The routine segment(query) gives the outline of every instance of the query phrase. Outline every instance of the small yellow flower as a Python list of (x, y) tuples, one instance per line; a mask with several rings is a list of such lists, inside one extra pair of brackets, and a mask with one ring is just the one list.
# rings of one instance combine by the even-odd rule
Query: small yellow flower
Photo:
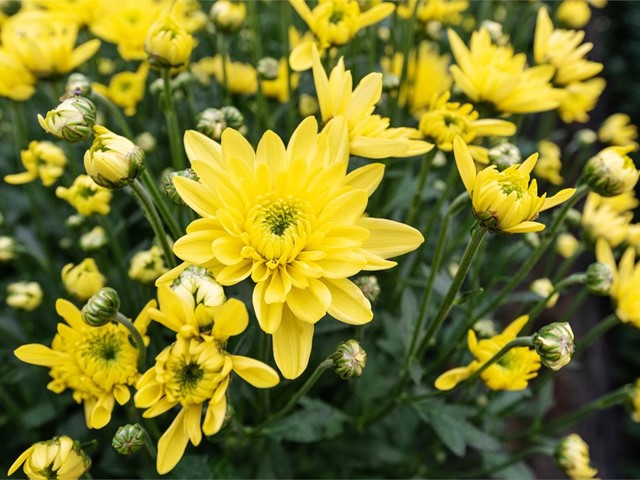
[(164, 276), (155, 283), (159, 286), (168, 282), (174, 292), (180, 296), (185, 304), (188, 304), (191, 309), (195, 310), (199, 305), (203, 305), (207, 310), (222, 305), (226, 300), (225, 294), (223, 288), (215, 279), (211, 273), (204, 268), (186, 264), (180, 266), (185, 268), (176, 276), (172, 275), (178, 272), (175, 270)]
[(12, 308), (29, 312), (34, 310), (41, 304), (43, 297), (43, 290), (37, 282), (16, 282), (8, 285), (6, 303)]
[(632, 124), (629, 116), (621, 113), (617, 113), (608, 117), (602, 124), (598, 132), (598, 137), (601, 142), (615, 146), (623, 146), (634, 145), (634, 150), (638, 148), (638, 144), (635, 140), (639, 137), (636, 125)]
[[(462, 17), (461, 13), (468, 9), (469, 3), (467, 0), (407, 0), (398, 4), (397, 13), (401, 18), (408, 19), (416, 12), (416, 19), (422, 23), (426, 23), (432, 21), (447, 25), (458, 25), (462, 22)], [(418, 2), (418, 6), (416, 11), (416, 2)]]
[(499, 111), (507, 113), (530, 113), (551, 110), (557, 108), (564, 94), (562, 90), (554, 89), (550, 83), (555, 71), (551, 65), (542, 65), (526, 68), (526, 55), (521, 53), (515, 54), (511, 45), (501, 46), (492, 44), (489, 32), (485, 27), (472, 34), (469, 49), (453, 30), (449, 30), (448, 35), (452, 51), (457, 63), (450, 69), (456, 84), (475, 104), (484, 101), (494, 104)]
[(63, 174), (67, 159), (64, 151), (51, 142), (45, 141), (33, 141), (29, 143), (28, 150), (21, 150), (21, 160), (26, 170), (25, 172), (5, 176), (4, 181), (10, 184), (17, 185), (31, 182), (39, 178), (46, 187), (51, 186)]
[[(540, 359), (537, 353), (527, 346), (512, 348), (499, 360), (484, 370), (480, 375), (487, 387), (493, 390), (522, 390), (528, 387), (528, 380), (537, 376), (537, 372), (540, 368)], [(508, 343), (514, 339), (530, 318), (526, 315), (517, 318), (500, 334), (486, 339), (478, 340), (473, 329), (468, 331), (468, 347), (474, 359), (469, 365), (452, 369), (439, 376), (435, 382), (435, 387), (440, 390), (451, 390), (460, 382), (471, 376)]]
[(583, 82), (575, 82), (568, 85), (562, 90), (565, 94), (562, 98), (558, 107), (558, 111), (561, 119), (564, 123), (569, 123), (578, 122), (583, 123), (589, 120), (588, 112), (594, 109), (596, 104), (606, 85), (606, 81), (601, 78), (597, 77)]
[(103, 187), (112, 189), (124, 187), (134, 181), (143, 170), (145, 156), (143, 150), (125, 137), (115, 134), (102, 126), (94, 126), (94, 140), (89, 150), (84, 153), (84, 166), (87, 173), (95, 183)]
[(466, 189), (471, 198), (475, 216), (484, 225), (493, 230), (508, 233), (521, 233), (539, 231), (546, 227), (542, 224), (534, 221), (539, 213), (555, 206), (569, 199), (576, 192), (574, 188), (563, 189), (552, 197), (547, 198), (545, 193), (539, 198), (537, 191), (537, 184), (535, 179), (530, 182), (530, 174), (535, 165), (537, 154), (530, 156), (524, 163), (512, 166), (500, 172), (494, 165), (485, 168), (476, 174), (476, 168), (468, 147), (460, 137), (455, 137), (453, 147), (457, 167)]
[[(281, 103), (286, 103), (290, 97), (288, 76), (289, 74), (288, 60), (285, 58), (281, 58), (278, 63), (278, 68), (277, 77), (272, 80), (262, 80), (261, 83), (262, 94), (270, 98), (274, 98)], [(291, 83), (291, 88), (295, 90), (297, 88), (299, 81), (299, 73), (292, 73), (290, 81)]]
[(136, 113), (137, 106), (144, 98), (146, 80), (148, 75), (149, 68), (149, 64), (143, 62), (136, 72), (125, 71), (115, 74), (111, 79), (108, 86), (98, 83), (93, 83), (92, 87), (94, 91), (107, 97), (115, 104), (124, 110), (125, 115), (131, 116)]
[(600, 195), (609, 197), (619, 195), (633, 190), (640, 177), (640, 172), (637, 170), (633, 161), (627, 154), (634, 150), (634, 145), (628, 145), (624, 147), (620, 146), (614, 146), (605, 148), (587, 162), (584, 169), (584, 175), (587, 183), (592, 190)]
[[(540, 278), (531, 283), (529, 288), (531, 291), (543, 299), (548, 297), (553, 291), (554, 287), (550, 279), (546, 278)], [(559, 293), (555, 293), (547, 302), (544, 306), (549, 309), (554, 307), (557, 302), (559, 298)]]
[(0, 97), (4, 97), (14, 101), (24, 101), (29, 99), (35, 92), (35, 87), (36, 79), (19, 61), (8, 54), (0, 47)]
[(157, 245), (153, 245), (149, 250), (137, 252), (131, 259), (128, 275), (132, 279), (142, 283), (152, 283), (169, 269), (165, 264), (162, 250)]
[(105, 246), (108, 242), (108, 238), (106, 232), (102, 226), (96, 226), (91, 230), (82, 235), (79, 240), (79, 244), (82, 250), (86, 252), (93, 251), (97, 250)]
[(556, 251), (564, 258), (568, 258), (574, 255), (580, 244), (579, 240), (576, 237), (569, 233), (563, 233), (558, 236), (556, 243)]
[(2, 235), (0, 238), (0, 262), (7, 262), (14, 259), (16, 255), (17, 251), (17, 242), (13, 237), (9, 236)]
[(561, 185), (564, 181), (563, 177), (560, 174), (562, 166), (560, 148), (554, 143), (548, 140), (541, 140), (538, 144), (538, 149), (540, 156), (534, 168), (534, 174), (538, 177), (546, 180), (555, 185)]
[(610, 289), (609, 294), (615, 305), (615, 311), (616, 315), (622, 322), (630, 324), (637, 328), (640, 328), (640, 263), (635, 264), (636, 253), (634, 247), (628, 247), (622, 256), (619, 264), (616, 264), (611, 248), (607, 242), (603, 239), (599, 239), (596, 244), (596, 256), (599, 263), (607, 264), (613, 270), (613, 281)]
[(106, 278), (100, 272), (94, 259), (92, 258), (87, 258), (77, 265), (70, 263), (64, 266), (61, 273), (62, 280), (66, 290), (79, 300), (82, 301), (86, 300), (99, 291), (104, 286)]
[(103, 215), (107, 215), (110, 210), (110, 203), (112, 195), (109, 190), (98, 185), (87, 175), (79, 175), (74, 181), (71, 187), (67, 188), (59, 186), (56, 190), (56, 196), (67, 201), (72, 206), (77, 210), (80, 215), (87, 216), (94, 214)]
[(245, 23), (247, 14), (246, 9), (246, 5), (244, 1), (217, 0), (212, 6), (209, 15), (215, 26), (222, 31), (228, 33), (234, 33), (241, 29)]
[(59, 479), (64, 480), (81, 478), (91, 466), (91, 461), (82, 450), (77, 442), (73, 441), (70, 437), (65, 435), (46, 441), (37, 442), (22, 453), (9, 469), (8, 475), (12, 475), (24, 463), (23, 470), (26, 476), (31, 479)]
[[(101, 429), (108, 424), (116, 401), (122, 406), (130, 400), (129, 386), (134, 385), (139, 376), (137, 365), (139, 351), (130, 343), (128, 330), (120, 324), (110, 323), (99, 327), (89, 326), (82, 320), (80, 310), (68, 300), (58, 299), (56, 303), (56, 311), (67, 323), (59, 323), (57, 331), (50, 348), (39, 344), (24, 345), (15, 350), (16, 357), (27, 363), (51, 368), (49, 373), (53, 380), (47, 385), (48, 389), (58, 394), (67, 389), (73, 390), (73, 398), (78, 403), (83, 403), (87, 428)], [(153, 299), (143, 309), (133, 324), (143, 337), (150, 322), (147, 310), (156, 305)], [(150, 339), (145, 338), (145, 344)]]
[(632, 191), (624, 194), (613, 197), (603, 197), (591, 191), (588, 195), (584, 205), (581, 224), (588, 237), (595, 242), (599, 238), (604, 238), (611, 247), (614, 248), (621, 244), (628, 236), (630, 224), (633, 218), (633, 210), (639, 203)]
[(355, 89), (352, 88), (352, 76), (350, 70), (345, 70), (343, 57), (340, 59), (328, 78), (321, 63), (318, 51), (313, 49), (313, 75), (322, 117), (326, 129), (335, 117), (342, 116), (346, 118), (349, 135), (349, 150), (352, 155), (375, 159), (391, 157), (407, 157), (429, 152), (434, 147), (430, 143), (413, 139), (417, 133), (415, 128), (389, 128), (390, 120), (379, 115), (374, 115), (373, 111), (382, 94), (382, 73), (370, 73), (362, 79)]
[(591, 15), (590, 5), (597, 8), (603, 8), (606, 4), (608, 0), (563, 0), (558, 7), (556, 14), (556, 19), (562, 23), (572, 28), (583, 28), (589, 22)]
[(148, 56), (148, 60), (151, 65), (158, 68), (184, 69), (189, 62), (192, 50), (194, 46), (194, 40), (185, 27), (180, 24), (170, 15), (166, 15), (161, 18), (152, 24), (147, 34), (144, 49)]
[[(258, 83), (257, 73), (254, 67), (249, 64), (240, 62), (232, 62), (229, 57), (226, 57), (224, 63), (226, 67), (227, 81), (227, 86), (232, 94), (246, 94), (251, 95), (257, 93)], [(220, 85), (224, 85), (224, 78), (223, 61), (222, 56), (218, 54), (213, 57), (212, 68), (213, 75)]]
[(590, 466), (589, 447), (578, 434), (570, 434), (559, 442), (554, 454), (556, 461), (561, 469), (573, 480), (587, 480), (595, 477), (598, 471)]

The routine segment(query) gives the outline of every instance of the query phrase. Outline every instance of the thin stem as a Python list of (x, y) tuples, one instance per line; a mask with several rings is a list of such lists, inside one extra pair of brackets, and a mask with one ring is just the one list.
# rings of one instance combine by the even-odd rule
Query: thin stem
[[(292, 17), (292, 8), (289, 2), (280, 2), (280, 7), (282, 35), (281, 41), (284, 51), (284, 56), (288, 59), (290, 49), (288, 27), (293, 24)], [(297, 102), (293, 99), (297, 92), (292, 87), (292, 83), (291, 72), (288, 60), (287, 61), (287, 86), (289, 95), (289, 99), (287, 103), (286, 136), (290, 136), (294, 128), (296, 109)]]
[(161, 72), (163, 83), (165, 102), (165, 116), (169, 138), (171, 156), (172, 158), (172, 164), (175, 170), (182, 170), (187, 167), (181, 144), (181, 136), (171, 85), (171, 81), (169, 69), (163, 68)]
[(415, 219), (421, 199), (427, 177), (431, 169), (436, 150), (434, 147), (431, 151), (427, 152), (421, 166), (419, 177), (413, 199), (405, 221), (406, 224), (412, 225)]
[(113, 256), (112, 260), (115, 261), (116, 267), (124, 290), (125, 300), (128, 305), (133, 305), (133, 300), (130, 288), (124, 288), (128, 282), (128, 275), (125, 266), (125, 258), (120, 243), (117, 238), (115, 230), (107, 216), (96, 216), (97, 221), (107, 235), (109, 247)]
[(130, 184), (132, 193), (142, 208), (146, 218), (148, 220), (163, 251), (167, 265), (171, 268), (175, 267), (175, 260), (169, 244), (167, 236), (162, 226), (162, 223), (158, 213), (141, 183), (137, 180), (136, 180)]
[(601, 336), (620, 323), (620, 322), (615, 314), (612, 314), (601, 320), (576, 342), (576, 346), (574, 354), (574, 357), (578, 355), (596, 341)]
[(116, 123), (117, 123), (121, 130), (123, 135), (131, 140), (133, 140), (134, 135), (126, 120), (121, 111), (109, 98), (95, 91), (91, 94), (95, 98), (103, 105), (108, 109)]
[(481, 467), (460, 473), (460, 478), (489, 478), (500, 471), (536, 453), (552, 454), (552, 450), (546, 445), (536, 445), (524, 448), (516, 452), (508, 459), (495, 465), (490, 465), (486, 467)]
[[(216, 36), (216, 46), (222, 60), (222, 72), (223, 80), (222, 84), (224, 92), (223, 95), (223, 101), (225, 105), (229, 105), (231, 102), (231, 98), (229, 89), (228, 78), (228, 67), (227, 63), (228, 59), (228, 55), (226, 39), (223, 33), (217, 31)], [(254, 2), (249, 2), (250, 7)]]
[(166, 197), (162, 195), (153, 177), (147, 168), (144, 168), (141, 177), (143, 184), (151, 196), (163, 219), (174, 239), (180, 238), (184, 233), (176, 221), (169, 208)]
[(145, 369), (146, 355), (146, 348), (142, 337), (139, 331), (135, 327), (131, 321), (121, 313), (117, 312), (113, 319), (115, 321), (123, 326), (128, 330), (131, 335), (138, 350), (138, 358), (137, 365), (138, 371), (142, 373)]

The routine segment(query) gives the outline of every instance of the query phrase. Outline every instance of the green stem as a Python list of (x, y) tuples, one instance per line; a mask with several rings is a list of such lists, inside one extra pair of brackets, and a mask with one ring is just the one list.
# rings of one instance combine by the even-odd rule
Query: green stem
[[(225, 105), (231, 105), (231, 98), (229, 89), (228, 78), (228, 71), (227, 67), (228, 55), (226, 39), (224, 34), (220, 32), (216, 32), (216, 46), (222, 60), (222, 72), (223, 80), (222, 84), (224, 92), (223, 95), (223, 101)], [(255, 2), (249, 2), (249, 6), (254, 3)]]
[(601, 320), (576, 342), (576, 346), (574, 354), (574, 358), (596, 341), (601, 336), (620, 323), (620, 322), (615, 314), (612, 314)]
[(127, 286), (129, 279), (125, 266), (125, 258), (121, 247), (112, 224), (106, 216), (96, 216), (97, 221), (104, 230), (108, 239), (109, 248), (113, 256), (112, 260), (115, 262), (122, 285), (122, 289), (124, 289), (125, 300), (129, 306), (133, 306), (133, 299), (131, 296), (131, 289), (125, 287)]
[(490, 478), (502, 470), (534, 454), (539, 453), (549, 455), (554, 451), (545, 445), (535, 445), (533, 446), (524, 448), (516, 452), (508, 459), (495, 465), (490, 465), (486, 467), (480, 467), (465, 472), (461, 472), (459, 478)]
[(580, 185), (571, 199), (564, 203), (561, 209), (554, 218), (548, 231), (547, 236), (543, 239), (538, 247), (529, 257), (526, 262), (522, 265), (518, 271), (502, 289), (487, 305), (473, 316), (477, 319), (483, 317), (493, 310), (506, 298), (509, 293), (519, 285), (533, 268), (554, 240), (566, 216), (571, 208), (587, 194), (589, 188), (585, 185)]
[[(288, 59), (290, 49), (288, 29), (293, 22), (292, 17), (292, 8), (289, 2), (284, 2), (280, 2), (280, 10), (281, 19), (280, 23), (282, 32), (281, 36), (281, 40), (284, 51), (284, 56)], [(289, 94), (289, 99), (287, 103), (286, 134), (287, 138), (290, 136), (294, 128), (297, 101), (294, 97), (297, 92), (292, 87), (291, 70), (287, 59), (287, 86)]]
[(139, 352), (138, 357), (137, 365), (138, 371), (142, 373), (145, 371), (146, 353), (146, 348), (142, 337), (139, 331), (135, 327), (131, 321), (121, 313), (117, 312), (113, 319), (115, 321), (126, 328), (130, 333)]
[(94, 91), (91, 95), (95, 98), (103, 105), (108, 109), (116, 123), (117, 123), (121, 130), (123, 135), (133, 141), (134, 136), (132, 131), (127, 122), (120, 109), (107, 97), (99, 93)]
[(183, 170), (186, 166), (186, 162), (182, 148), (181, 141), (181, 136), (171, 85), (171, 81), (169, 69), (163, 68), (161, 72), (163, 83), (165, 102), (165, 116), (169, 138), (171, 156), (172, 158), (172, 164), (175, 170)]
[(151, 196), (154, 203), (158, 209), (165, 223), (168, 227), (170, 232), (174, 239), (180, 238), (184, 233), (176, 221), (169, 208), (166, 197), (161, 193), (153, 177), (147, 168), (144, 168), (141, 177), (143, 184)]
[(257, 435), (263, 431), (276, 421), (284, 416), (297, 405), (300, 400), (312, 387), (322, 375), (325, 371), (333, 366), (333, 359), (327, 358), (320, 363), (312, 374), (303, 385), (289, 400), (283, 408), (268, 418), (261, 424), (250, 431), (253, 436)]
[[(417, 12), (421, 2), (415, 2), (413, 13), (404, 27), (399, 29), (403, 34), (401, 46), (401, 51), (403, 60), (399, 84), (401, 88), (405, 84), (408, 73), (409, 53), (410, 48), (413, 43), (414, 36), (417, 19)], [(398, 101), (391, 102), (390, 115), (392, 121), (401, 120), (395, 118), (398, 108)]]
[(140, 205), (153, 230), (163, 252), (168, 267), (171, 268), (175, 267), (175, 260), (169, 244), (167, 236), (162, 226), (162, 223), (157, 211), (155, 208), (142, 184), (137, 180), (136, 180), (130, 184), (132, 193)]
[(405, 221), (406, 224), (412, 225), (415, 219), (420, 203), (426, 180), (431, 168), (436, 151), (434, 147), (431, 151), (427, 152), (421, 166), (419, 177), (413, 199)]

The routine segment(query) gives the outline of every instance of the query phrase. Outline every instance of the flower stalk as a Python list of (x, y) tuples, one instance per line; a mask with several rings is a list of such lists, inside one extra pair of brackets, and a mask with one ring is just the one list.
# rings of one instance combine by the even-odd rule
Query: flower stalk
[(181, 135), (172, 90), (170, 73), (168, 68), (162, 68), (161, 73), (163, 83), (165, 102), (165, 110), (164, 110), (169, 139), (172, 164), (175, 170), (181, 170), (187, 167), (181, 143)]

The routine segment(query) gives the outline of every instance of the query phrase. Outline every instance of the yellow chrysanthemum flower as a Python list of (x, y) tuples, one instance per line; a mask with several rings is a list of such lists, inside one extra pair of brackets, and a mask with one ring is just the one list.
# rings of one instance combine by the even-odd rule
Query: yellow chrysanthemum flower
[(540, 156), (534, 168), (534, 174), (540, 178), (544, 179), (555, 185), (561, 185), (564, 181), (563, 177), (559, 174), (562, 168), (560, 148), (554, 143), (548, 140), (541, 140), (538, 144), (538, 151)]
[[(450, 89), (453, 81), (449, 73), (450, 55), (440, 55), (436, 47), (430, 42), (422, 41), (417, 49), (410, 49), (405, 82), (400, 87), (398, 99), (400, 107), (408, 104), (410, 112), (418, 119), (424, 109), (428, 107), (434, 97)], [(402, 72), (404, 59), (402, 52), (395, 52), (393, 58), (382, 58), (381, 63), (384, 71), (392, 73), (400, 78)]]
[(36, 282), (15, 282), (9, 284), (7, 287), (7, 291), (6, 304), (12, 308), (31, 312), (41, 304), (43, 297), (43, 292), (41, 286)]
[(29, 4), (37, 7), (43, 9), (58, 13), (63, 14), (71, 21), (75, 22), (80, 26), (89, 25), (99, 17), (105, 9), (105, 0), (29, 0)]
[[(246, 357), (228, 354), (223, 348), (229, 337), (242, 333), (248, 325), (248, 313), (244, 304), (240, 300), (232, 299), (212, 310), (206, 308), (201, 304), (194, 309), (169, 287), (161, 285), (158, 290), (160, 310), (153, 308), (148, 311), (151, 317), (177, 333), (176, 341), (161, 352), (156, 358), (156, 364), (140, 378), (134, 398), (136, 407), (148, 409), (142, 415), (146, 418), (153, 418), (179, 405), (182, 409), (158, 442), (157, 470), (161, 475), (172, 470), (181, 458), (189, 441), (196, 446), (200, 443), (203, 433), (208, 436), (217, 433), (222, 426), (226, 411), (226, 393), (232, 371), (256, 388), (270, 388), (279, 383), (278, 374), (269, 366), (259, 361)], [(203, 423), (202, 412), (204, 403), (208, 403)]]
[(28, 479), (53, 479), (68, 480), (81, 478), (91, 465), (91, 459), (83, 452), (78, 443), (73, 441), (70, 437), (64, 435), (47, 441), (37, 442), (22, 453), (9, 469), (8, 475), (12, 475), (24, 463), (23, 470)]
[(597, 474), (597, 470), (590, 466), (589, 447), (579, 435), (575, 434), (571, 434), (560, 441), (554, 453), (555, 459), (562, 470), (573, 480), (586, 480), (594, 478)]
[[(536, 376), (541, 364), (538, 354), (531, 348), (524, 346), (512, 348), (499, 360), (484, 370), (480, 375), (487, 387), (493, 390), (522, 390), (528, 387), (528, 381)], [(455, 368), (444, 373), (435, 380), (435, 387), (440, 390), (451, 390), (460, 382), (471, 376), (506, 345), (514, 339), (528, 321), (529, 317), (525, 315), (517, 318), (500, 334), (486, 339), (478, 340), (473, 329), (468, 330), (468, 349), (475, 358), (468, 366)]]
[[(458, 25), (462, 22), (462, 17), (461, 13), (468, 9), (469, 3), (467, 0), (406, 0), (398, 5), (397, 13), (401, 18), (408, 19), (415, 13), (417, 20), (422, 23), (426, 23), (430, 21), (436, 21), (446, 25)], [(418, 2), (417, 11), (416, 8), (416, 2)]]
[[(78, 403), (83, 403), (87, 428), (101, 429), (109, 423), (115, 402), (123, 406), (130, 398), (129, 386), (134, 385), (140, 375), (137, 370), (138, 350), (130, 343), (128, 330), (120, 324), (110, 323), (100, 327), (89, 326), (82, 320), (80, 310), (67, 300), (58, 299), (56, 303), (56, 311), (67, 323), (58, 323), (58, 332), (52, 341), (51, 348), (38, 344), (23, 345), (14, 351), (15, 355), (24, 362), (50, 368), (50, 375), (53, 379), (46, 387), (55, 393), (61, 393), (66, 389), (73, 389), (73, 398)], [(150, 319), (147, 313), (148, 308), (155, 306), (155, 301), (151, 301), (145, 307), (133, 324), (141, 335), (145, 335)]]
[(624, 323), (629, 323), (637, 328), (640, 328), (640, 263), (635, 264), (636, 251), (634, 247), (628, 247), (622, 256), (619, 264), (616, 264), (611, 248), (606, 240), (600, 238), (596, 244), (596, 256), (598, 262), (609, 265), (613, 273), (613, 280), (609, 294), (615, 305), (615, 312), (617, 317)]
[(574, 28), (583, 28), (589, 22), (591, 15), (590, 5), (596, 8), (603, 8), (607, 5), (607, 0), (563, 0), (558, 7), (556, 14), (556, 19), (567, 26)]
[(146, 38), (144, 48), (148, 56), (148, 60), (151, 65), (157, 68), (171, 68), (173, 74), (185, 68), (189, 61), (195, 42), (193, 38), (184, 26), (177, 22), (173, 16), (169, 15), (165, 15), (151, 25)]
[(391, 268), (396, 263), (385, 260), (414, 250), (423, 240), (422, 235), (412, 227), (387, 220), (364, 216), (368, 199), (382, 179), (384, 167), (379, 164), (372, 164), (355, 170), (347, 175), (348, 137), (346, 122), (342, 117), (334, 119), (330, 127), (318, 135), (316, 119), (309, 117), (298, 126), (286, 148), (278, 136), (270, 130), (263, 136), (256, 151), (237, 131), (229, 128), (222, 133), (221, 145), (194, 131), (188, 131), (184, 137), (187, 154), (200, 182), (181, 177), (173, 178), (176, 190), (187, 204), (204, 218), (192, 222), (185, 235), (174, 244), (174, 252), (187, 262), (209, 268), (221, 285), (233, 285), (250, 276), (256, 284), (253, 295), (253, 303), (260, 326), (266, 332), (272, 334), (276, 362), (286, 378), (296, 378), (306, 369), (311, 349), (314, 324), (327, 313), (346, 323), (363, 325), (372, 319), (371, 306), (359, 289), (346, 278), (362, 271)]
[(64, 151), (51, 142), (45, 141), (33, 141), (29, 143), (28, 150), (21, 150), (21, 159), (26, 171), (21, 173), (8, 175), (4, 176), (4, 181), (10, 184), (17, 185), (31, 182), (39, 178), (46, 187), (51, 186), (63, 174), (67, 159)]
[(631, 145), (635, 146), (634, 150), (638, 148), (638, 144), (635, 140), (639, 137), (636, 125), (632, 124), (629, 116), (621, 113), (617, 113), (608, 117), (602, 124), (598, 132), (598, 137), (601, 142), (616, 146), (626, 146)]
[(86, 258), (77, 265), (70, 263), (65, 265), (61, 272), (62, 281), (67, 291), (79, 300), (83, 301), (88, 299), (99, 291), (104, 285), (106, 280), (99, 270), (94, 258)]
[(484, 101), (494, 104), (499, 111), (507, 113), (530, 113), (551, 110), (557, 108), (564, 94), (561, 90), (554, 89), (550, 83), (555, 71), (551, 65), (541, 65), (533, 67), (526, 67), (527, 59), (525, 54), (514, 54), (512, 46), (493, 45), (488, 29), (482, 28), (472, 34), (469, 49), (453, 30), (449, 30), (448, 35), (452, 51), (457, 63), (451, 67), (451, 73), (457, 86), (475, 103)]
[(415, 128), (389, 128), (390, 119), (373, 114), (374, 109), (382, 94), (382, 75), (378, 73), (370, 73), (362, 79), (355, 89), (352, 88), (352, 76), (350, 70), (345, 70), (343, 57), (339, 61), (328, 78), (321, 64), (318, 52), (314, 48), (313, 55), (313, 73), (321, 114), (326, 128), (335, 117), (342, 116), (346, 119), (349, 133), (349, 150), (352, 155), (375, 159), (391, 157), (405, 157), (418, 155), (430, 151), (433, 145), (423, 141), (411, 139), (418, 135)]
[(137, 252), (131, 259), (128, 275), (131, 279), (144, 283), (153, 283), (163, 274), (167, 272), (168, 268), (165, 263), (162, 250), (158, 245), (154, 245), (148, 250)]
[(604, 79), (597, 77), (584, 82), (578, 82), (567, 85), (563, 90), (566, 94), (561, 101), (558, 110), (561, 120), (565, 123), (571, 123), (576, 122), (585, 123), (590, 119), (588, 112), (594, 109), (606, 85), (606, 81)]
[(39, 78), (44, 79), (60, 76), (72, 70), (85, 62), (94, 55), (100, 46), (100, 41), (96, 39), (90, 40), (79, 46), (74, 48), (78, 32), (78, 28), (76, 24), (63, 14), (45, 11), (30, 10), (32, 11), (22, 11), (11, 17), (3, 26), (0, 36), (1, 42), (6, 53), (15, 58), (34, 75)]
[(493, 230), (508, 233), (523, 233), (543, 230), (545, 225), (534, 221), (542, 211), (549, 209), (569, 199), (576, 192), (574, 188), (563, 189), (552, 197), (547, 198), (545, 194), (538, 196), (536, 179), (530, 181), (530, 174), (534, 167), (537, 159), (537, 154), (533, 154), (521, 164), (511, 166), (501, 172), (493, 165), (485, 168), (476, 174), (476, 167), (468, 147), (460, 137), (455, 137), (453, 147), (456, 164), (465, 187), (471, 198), (475, 216), (485, 226)]
[(0, 48), (0, 97), (4, 97), (14, 101), (24, 101), (29, 99), (35, 92), (35, 88), (36, 78), (16, 59)]
[(141, 102), (144, 97), (146, 80), (148, 75), (149, 67), (148, 63), (142, 63), (136, 72), (132, 72), (126, 71), (115, 74), (111, 79), (108, 86), (98, 83), (93, 83), (92, 88), (97, 92), (107, 97), (116, 105), (123, 108), (125, 115), (130, 116), (136, 114), (137, 105)]
[[(274, 98), (280, 103), (284, 103), (288, 102), (290, 97), (288, 76), (289, 74), (288, 60), (282, 57), (279, 61), (278, 73), (276, 78), (272, 80), (262, 80), (261, 83), (262, 94), (267, 97)], [(299, 73), (291, 73), (291, 88), (295, 90), (299, 83)]]
[(633, 218), (633, 210), (639, 203), (633, 191), (612, 197), (603, 197), (593, 192), (588, 193), (584, 206), (581, 220), (581, 224), (587, 236), (593, 241), (599, 238), (605, 239), (610, 246), (614, 248), (621, 244), (628, 236), (630, 224)]
[(312, 48), (315, 44), (321, 52), (332, 46), (341, 46), (347, 44), (356, 34), (360, 30), (368, 26), (379, 22), (391, 14), (396, 6), (390, 2), (380, 3), (362, 12), (358, 0), (319, 0), (317, 5), (312, 11), (304, 0), (290, 0), (291, 4), (313, 33), (317, 42), (302, 42), (293, 49), (290, 55), (290, 63), (293, 70), (302, 71), (312, 67)]
[[(246, 94), (251, 95), (257, 93), (258, 83), (257, 72), (253, 66), (249, 64), (240, 62), (232, 62), (229, 57), (226, 57), (224, 63), (225, 63), (227, 79), (227, 86), (232, 94)], [(220, 85), (224, 85), (224, 79), (223, 60), (220, 54), (214, 56), (209, 68), (216, 80)]]
[(56, 188), (56, 196), (67, 201), (73, 207), (77, 210), (80, 215), (87, 216), (94, 214), (102, 215), (106, 215), (110, 212), (111, 191), (98, 185), (87, 175), (79, 175), (74, 181), (72, 185), (68, 188), (60, 186)]
[(488, 155), (488, 150), (484, 147), (476, 145), (468, 145), (474, 140), (487, 136), (500, 136), (507, 137), (516, 134), (516, 125), (508, 121), (496, 119), (479, 119), (479, 113), (473, 109), (473, 105), (449, 101), (451, 95), (448, 90), (438, 97), (434, 97), (427, 111), (420, 117), (419, 129), (424, 138), (434, 143), (440, 150), (450, 152), (453, 148), (453, 141), (456, 136), (460, 136), (468, 146), (475, 160), (485, 164), (489, 162)]

